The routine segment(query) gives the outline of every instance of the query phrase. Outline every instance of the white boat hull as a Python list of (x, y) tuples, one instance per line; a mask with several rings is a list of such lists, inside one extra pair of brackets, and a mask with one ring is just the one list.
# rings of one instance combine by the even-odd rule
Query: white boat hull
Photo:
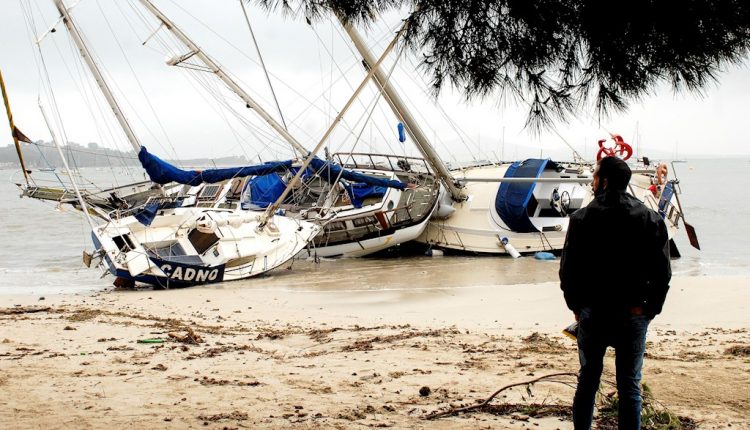
[(363, 257), (389, 248), (393, 246), (415, 240), (424, 232), (430, 222), (429, 215), (417, 224), (410, 226), (398, 229), (389, 234), (385, 234), (381, 236), (354, 242), (349, 242), (335, 245), (305, 249), (298, 254), (297, 258), (331, 257)]
[[(465, 193), (469, 197), (466, 201), (454, 203), (452, 215), (444, 219), (431, 219), (426, 229), (416, 241), (430, 246), (462, 252), (490, 254), (508, 254), (499, 238), (507, 237), (510, 244), (521, 253), (532, 253), (540, 251), (560, 251), (564, 246), (569, 221), (569, 217), (531, 217), (531, 221), (539, 231), (524, 233), (514, 232), (503, 222), (494, 206), (494, 202), (501, 182), (478, 182), (466, 181)], [(567, 187), (576, 203), (576, 207), (582, 207), (589, 203), (593, 197), (593, 192), (587, 184), (571, 188), (574, 184), (537, 183), (533, 194), (540, 199), (557, 187), (561, 190)], [(659, 198), (648, 189), (652, 176), (647, 174), (634, 174), (629, 191), (653, 210), (658, 211)], [(459, 178), (502, 178), (509, 164), (498, 166), (484, 166), (465, 169)], [(671, 239), (678, 229), (680, 214), (673, 196), (665, 219)], [(591, 169), (585, 169), (580, 176), (590, 178), (592, 174)]]
[(206, 208), (178, 208), (161, 212), (149, 226), (142, 225), (133, 215), (99, 226), (93, 233), (95, 244), (102, 253), (106, 264), (114, 275), (125, 280), (144, 283), (166, 288), (183, 287), (202, 284), (243, 279), (262, 274), (285, 263), (302, 250), (321, 228), (311, 223), (281, 216), (273, 216), (264, 227), (260, 227), (260, 212), (221, 210)]

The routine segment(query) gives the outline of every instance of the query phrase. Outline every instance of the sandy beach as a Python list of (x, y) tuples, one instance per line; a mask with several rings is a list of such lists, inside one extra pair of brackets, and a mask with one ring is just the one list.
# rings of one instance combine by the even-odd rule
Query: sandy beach
[[(164, 291), (107, 291), (90, 294), (40, 296), (4, 296), (0, 318), (0, 428), (355, 428), (378, 427), (409, 428), (513, 428), (570, 429), (569, 410), (573, 389), (561, 383), (537, 383), (527, 392), (524, 386), (502, 392), (492, 403), (514, 407), (427, 420), (426, 415), (464, 404), (475, 404), (502, 386), (550, 374), (578, 371), (575, 343), (559, 332), (573, 318), (564, 306), (557, 283), (416, 288), (395, 288), (370, 290), (277, 288), (261, 281), (252, 289), (233, 285)], [(750, 428), (750, 290), (748, 277), (684, 277), (674, 279), (664, 312), (652, 323), (643, 378), (657, 400), (673, 413), (696, 421), (702, 429)], [(528, 404), (553, 406), (551, 416), (534, 416), (540, 409), (518, 408)], [(613, 356), (607, 357), (607, 379), (613, 380)], [(159, 343), (139, 343), (147, 338)]]

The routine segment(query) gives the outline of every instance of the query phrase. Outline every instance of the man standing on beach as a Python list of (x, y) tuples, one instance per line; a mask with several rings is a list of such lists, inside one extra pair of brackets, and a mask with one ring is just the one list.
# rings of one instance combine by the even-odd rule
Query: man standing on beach
[(668, 236), (666, 226), (660, 216), (626, 191), (632, 172), (625, 162), (615, 157), (605, 157), (598, 163), (593, 177), (594, 201), (571, 216), (559, 274), (567, 306), (573, 311), (579, 324), (577, 335), (580, 369), (573, 405), (573, 419), (576, 430), (587, 430), (591, 428), (596, 393), (599, 387), (606, 347), (613, 346), (616, 352), (616, 377), (619, 400), (618, 420), (619, 429), (640, 429), (641, 397), (640, 384), (647, 328), (653, 317), (661, 312), (671, 277)]

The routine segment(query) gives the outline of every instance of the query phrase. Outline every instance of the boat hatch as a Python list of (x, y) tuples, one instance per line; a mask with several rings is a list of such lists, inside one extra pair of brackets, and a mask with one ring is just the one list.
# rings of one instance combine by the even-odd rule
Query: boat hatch
[(214, 233), (203, 233), (197, 230), (198, 229), (194, 229), (188, 234), (188, 238), (198, 254), (203, 254), (216, 243), (221, 239)]
[(135, 249), (136, 247), (134, 243), (129, 234), (123, 234), (125, 235), (116, 236), (112, 238), (112, 239), (120, 251), (126, 252)]
[(144, 243), (143, 245), (150, 255), (167, 260), (175, 256), (183, 256), (187, 254), (184, 249), (178, 241), (174, 240), (175, 241), (164, 241), (148, 243)]
[(176, 241), (164, 241), (148, 243), (144, 244), (149, 256), (156, 259), (171, 262), (194, 265), (203, 265), (205, 264), (199, 256), (195, 255), (188, 255), (180, 243)]

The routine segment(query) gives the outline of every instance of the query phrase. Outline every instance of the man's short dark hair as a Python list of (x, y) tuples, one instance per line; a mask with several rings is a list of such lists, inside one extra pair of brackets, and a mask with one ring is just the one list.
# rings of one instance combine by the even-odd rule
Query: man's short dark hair
[(628, 166), (626, 162), (616, 157), (605, 157), (598, 162), (599, 168), (598, 173), (600, 182), (601, 181), (607, 180), (607, 188), (609, 189), (621, 191), (625, 190), (630, 181), (632, 174), (630, 167)]

